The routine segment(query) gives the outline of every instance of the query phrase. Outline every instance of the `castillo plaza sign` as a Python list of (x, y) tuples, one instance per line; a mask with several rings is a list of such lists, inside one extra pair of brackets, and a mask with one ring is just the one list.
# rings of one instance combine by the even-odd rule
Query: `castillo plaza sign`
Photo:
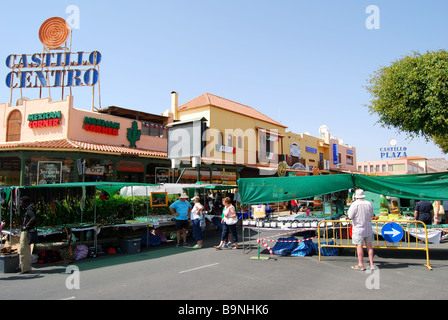
[(403, 157), (407, 157), (407, 153), (408, 151), (407, 147), (401, 147), (397, 146), (397, 141), (395, 138), (391, 138), (389, 142), (390, 146), (388, 147), (383, 147), (379, 149), (381, 159), (392, 160)]
[(24, 88), (49, 88), (68, 87), (95, 86), (99, 80), (99, 65), (102, 59), (101, 53), (97, 51), (89, 52), (71, 52), (71, 46), (67, 48), (67, 40), (71, 33), (71, 28), (63, 18), (55, 17), (46, 20), (39, 29), (39, 37), (44, 46), (43, 53), (25, 54), (11, 54), (7, 56), (5, 63), (7, 68), (13, 70), (6, 75), (6, 86), (11, 89)]

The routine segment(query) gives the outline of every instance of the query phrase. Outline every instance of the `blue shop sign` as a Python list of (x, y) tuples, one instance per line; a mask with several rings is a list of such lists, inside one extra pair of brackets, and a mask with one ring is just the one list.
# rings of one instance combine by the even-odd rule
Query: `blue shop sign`
[(317, 154), (317, 149), (315, 148), (310, 147), (306, 147), (306, 152), (313, 153), (313, 154)]

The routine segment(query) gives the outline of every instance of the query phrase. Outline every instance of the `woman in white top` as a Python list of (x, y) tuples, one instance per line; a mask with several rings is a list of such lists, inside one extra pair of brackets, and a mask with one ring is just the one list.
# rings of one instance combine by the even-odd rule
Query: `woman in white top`
[(221, 250), (223, 245), (225, 244), (228, 238), (229, 232), (231, 236), (232, 242), (236, 245), (231, 249), (238, 249), (238, 242), (236, 225), (238, 221), (238, 218), (234, 207), (231, 203), (231, 198), (227, 197), (223, 199), (224, 210), (223, 208), (222, 231), (221, 243), (217, 246), (215, 246), (216, 249)]
[(203, 214), (202, 212), (204, 208), (201, 204), (199, 196), (196, 196), (191, 199), (193, 202), (193, 207), (191, 211), (191, 219), (193, 223), (193, 235), (197, 243), (193, 248), (194, 249), (202, 248), (203, 242), (202, 234), (202, 230), (200, 224), (201, 219)]

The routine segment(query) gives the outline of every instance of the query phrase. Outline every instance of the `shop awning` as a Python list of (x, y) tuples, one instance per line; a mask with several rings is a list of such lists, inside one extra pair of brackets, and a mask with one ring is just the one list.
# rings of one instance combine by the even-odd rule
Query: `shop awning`
[(304, 176), (300, 177), (289, 177), (249, 178), (242, 178), (238, 180), (238, 186), (242, 204), (249, 204), (272, 203), (297, 199), (301, 199), (336, 192), (353, 188), (353, 182), (351, 174), (341, 174), (337, 175)]
[(403, 176), (397, 176), (394, 179), (392, 176), (384, 177), (372, 177), (355, 174), (354, 177), (355, 186), (374, 193), (394, 197), (419, 200), (448, 200), (448, 176), (446, 173), (442, 174), (434, 174), (415, 175)]
[(112, 182), (76, 182), (74, 183), (48, 184), (40, 185), (24, 186), (19, 188), (29, 189), (50, 188), (65, 188), (88, 187), (95, 187), (95, 188), (105, 192), (112, 196), (114, 194), (118, 191), (125, 187), (155, 187), (159, 185), (154, 184), (134, 183)]
[(272, 203), (312, 197), (341, 191), (357, 187), (375, 193), (395, 197), (418, 200), (422, 199), (427, 200), (448, 200), (448, 173), (440, 173), (417, 175), (407, 175), (380, 177), (373, 177), (356, 174), (347, 174), (327, 175), (298, 177), (262, 178), (243, 178), (238, 180), (238, 185), (242, 204), (249, 204)]

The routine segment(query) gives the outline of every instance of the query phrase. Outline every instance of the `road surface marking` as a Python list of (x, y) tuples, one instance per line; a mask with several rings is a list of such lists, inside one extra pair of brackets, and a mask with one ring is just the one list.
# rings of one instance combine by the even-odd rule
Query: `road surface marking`
[(207, 265), (191, 269), (179, 272), (180, 274), (189, 272), (194, 271), (205, 268), (217, 265), (220, 263), (215, 263), (213, 264)]

